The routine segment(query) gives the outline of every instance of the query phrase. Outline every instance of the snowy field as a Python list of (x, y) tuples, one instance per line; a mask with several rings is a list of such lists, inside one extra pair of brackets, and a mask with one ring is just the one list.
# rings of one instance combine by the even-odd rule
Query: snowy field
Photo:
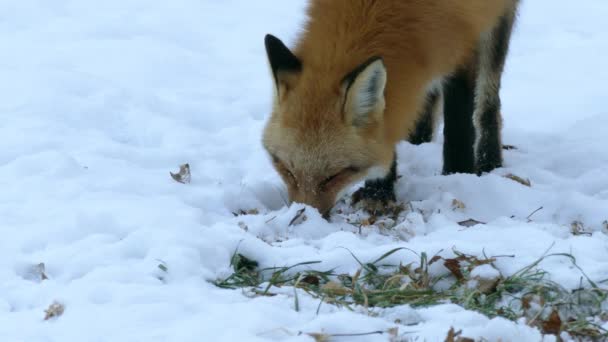
[[(393, 333), (331, 338), (336, 341), (443, 341), (452, 326), (464, 336), (492, 341), (555, 341), (530, 323), (488, 317), (454, 304), (414, 307), (403, 305), (385, 309), (319, 304), (320, 299), (289, 287), (271, 289), (275, 296), (253, 296), (250, 289), (221, 289), (213, 283), (232, 274), (231, 258), (236, 251), (264, 268), (288, 266), (313, 260), (321, 263), (300, 266), (292, 271), (332, 270), (352, 275), (361, 267), (350, 252), (366, 264), (395, 248), (406, 247), (383, 260), (392, 264), (418, 263), (420, 252), (451, 259), (456, 251), (477, 256), (496, 256), (495, 268), (475, 271), (509, 277), (548, 253), (567, 253), (576, 258), (576, 263), (600, 289), (608, 288), (608, 249), (608, 111), (607, 106), (608, 4), (605, 0), (524, 0), (506, 69), (503, 92), (504, 143), (518, 147), (505, 152), (505, 167), (482, 177), (470, 175), (441, 176), (441, 140), (417, 147), (404, 143), (397, 148), (400, 162), (397, 196), (408, 208), (389, 227), (348, 224), (348, 220), (361, 215), (343, 203), (344, 213), (334, 213), (330, 224), (308, 207), (307, 220), (298, 225), (288, 225), (302, 206), (283, 207), (284, 188), (260, 144), (261, 130), (269, 113), (272, 89), (263, 46), (264, 33), (272, 33), (292, 43), (303, 17), (303, 0), (187, 0), (165, 1), (123, 0), (5, 0), (0, 2), (0, 233), (0, 341), (314, 341), (314, 334), (352, 334), (382, 331)], [(569, 290), (593, 286), (567, 256), (545, 258), (537, 267), (548, 272), (547, 278)], [(192, 183), (180, 184), (169, 176), (185, 163), (191, 166)], [(63, 314), (45, 321), (45, 311), (55, 301), (65, 307)], [(431, 267), (431, 275), (450, 275), (440, 261)], [(503, 176), (509, 173), (530, 180), (531, 188)], [(596, 315), (595, 324), (608, 330), (607, 315)], [(457, 223), (469, 219), (487, 223), (466, 228)], [(234, 216), (234, 212), (255, 210), (259, 214)]]

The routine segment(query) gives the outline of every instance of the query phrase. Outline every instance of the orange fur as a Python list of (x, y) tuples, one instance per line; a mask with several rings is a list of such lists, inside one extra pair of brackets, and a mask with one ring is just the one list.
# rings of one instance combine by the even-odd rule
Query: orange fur
[[(274, 157), (276, 167), (287, 183), (291, 200), (307, 203), (325, 211), (333, 205), (339, 192), (349, 184), (366, 176), (364, 171), (374, 166), (388, 170), (393, 157), (395, 144), (406, 137), (414, 127), (427, 89), (431, 83), (462, 67), (474, 64), (475, 49), (482, 34), (493, 27), (501, 16), (514, 6), (514, 0), (311, 0), (308, 11), (309, 19), (293, 51), (303, 65), (301, 71), (276, 76), (278, 87), (273, 114), (264, 132), (264, 146)], [(381, 56), (386, 67), (385, 105), (377, 118), (364, 127), (354, 127), (344, 120), (343, 104), (345, 96), (344, 77), (373, 56)], [(361, 167), (362, 171), (346, 174), (330, 188), (321, 189), (317, 184), (351, 165)]]

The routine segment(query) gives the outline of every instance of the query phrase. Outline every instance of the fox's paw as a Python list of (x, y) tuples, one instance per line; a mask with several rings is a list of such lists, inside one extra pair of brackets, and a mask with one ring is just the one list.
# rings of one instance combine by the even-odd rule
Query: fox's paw
[(395, 195), (393, 189), (389, 189), (376, 187), (365, 184), (367, 185), (358, 190), (352, 195), (351, 202), (353, 206), (356, 206), (364, 210), (373, 216), (392, 215), (397, 214), (402, 210), (402, 206), (396, 203)]

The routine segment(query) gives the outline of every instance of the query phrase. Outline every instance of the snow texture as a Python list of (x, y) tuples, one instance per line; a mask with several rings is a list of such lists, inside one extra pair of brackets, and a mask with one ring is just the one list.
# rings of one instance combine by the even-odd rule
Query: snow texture
[[(263, 47), (263, 36), (270, 32), (292, 43), (303, 19), (303, 0), (187, 0), (165, 1), (121, 0), (22, 0), (0, 2), (0, 75), (0, 233), (0, 341), (313, 341), (299, 332), (356, 333), (399, 327), (400, 334), (423, 341), (442, 341), (451, 326), (463, 330), (463, 336), (508, 341), (542, 341), (541, 332), (522, 323), (487, 317), (451, 304), (418, 309), (405, 306), (379, 310), (376, 317), (324, 304), (317, 315), (318, 300), (300, 294), (300, 312), (294, 310), (293, 291), (272, 297), (247, 298), (242, 291), (219, 289), (210, 282), (231, 272), (230, 259), (235, 250), (267, 267), (319, 260), (315, 267), (353, 273), (359, 266), (345, 248), (367, 262), (398, 246), (451, 258), (453, 248), (471, 255), (515, 255), (495, 262), (500, 274), (506, 277), (536, 260), (552, 245), (551, 252), (571, 253), (590, 278), (597, 282), (608, 278), (608, 235), (603, 222), (608, 219), (608, 112), (605, 105), (608, 45), (605, 22), (608, 6), (605, 0), (541, 0), (523, 1), (503, 84), (504, 142), (518, 147), (505, 152), (505, 167), (483, 176), (465, 175), (441, 176), (441, 139), (421, 146), (400, 143), (397, 197), (414, 209), (391, 231), (354, 227), (337, 213), (330, 224), (308, 207), (307, 220), (296, 226), (287, 226), (301, 206), (284, 207), (284, 188), (260, 144), (261, 130), (270, 112), (272, 85)], [(572, 289), (580, 286), (581, 274), (566, 258), (550, 258), (540, 264), (555, 282)], [(169, 176), (185, 163), (191, 166), (191, 184), (179, 184)], [(66, 306), (62, 315), (45, 321), (43, 311), (56, 301)], [(399, 251), (386, 260), (393, 263), (418, 261), (413, 252)], [(511, 173), (531, 180), (531, 188), (501, 176)], [(456, 223), (470, 217), (488, 224), (464, 228)], [(231, 212), (259, 208), (260, 214), (235, 217)], [(369, 335), (352, 341), (386, 341), (387, 336)], [(573, 221), (579, 222), (585, 234), (571, 234)], [(465, 208), (451, 208), (454, 198), (465, 204)], [(41, 281), (41, 262), (48, 280)]]

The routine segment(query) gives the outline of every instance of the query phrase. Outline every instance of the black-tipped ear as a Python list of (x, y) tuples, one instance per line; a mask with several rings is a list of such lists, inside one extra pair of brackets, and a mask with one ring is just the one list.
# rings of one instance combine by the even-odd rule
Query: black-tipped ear
[(279, 73), (284, 72), (292, 73), (301, 71), (302, 67), (302, 63), (284, 44), (281, 40), (272, 35), (268, 34), (265, 37), (265, 45), (268, 58), (275, 80), (278, 85), (279, 79)]

